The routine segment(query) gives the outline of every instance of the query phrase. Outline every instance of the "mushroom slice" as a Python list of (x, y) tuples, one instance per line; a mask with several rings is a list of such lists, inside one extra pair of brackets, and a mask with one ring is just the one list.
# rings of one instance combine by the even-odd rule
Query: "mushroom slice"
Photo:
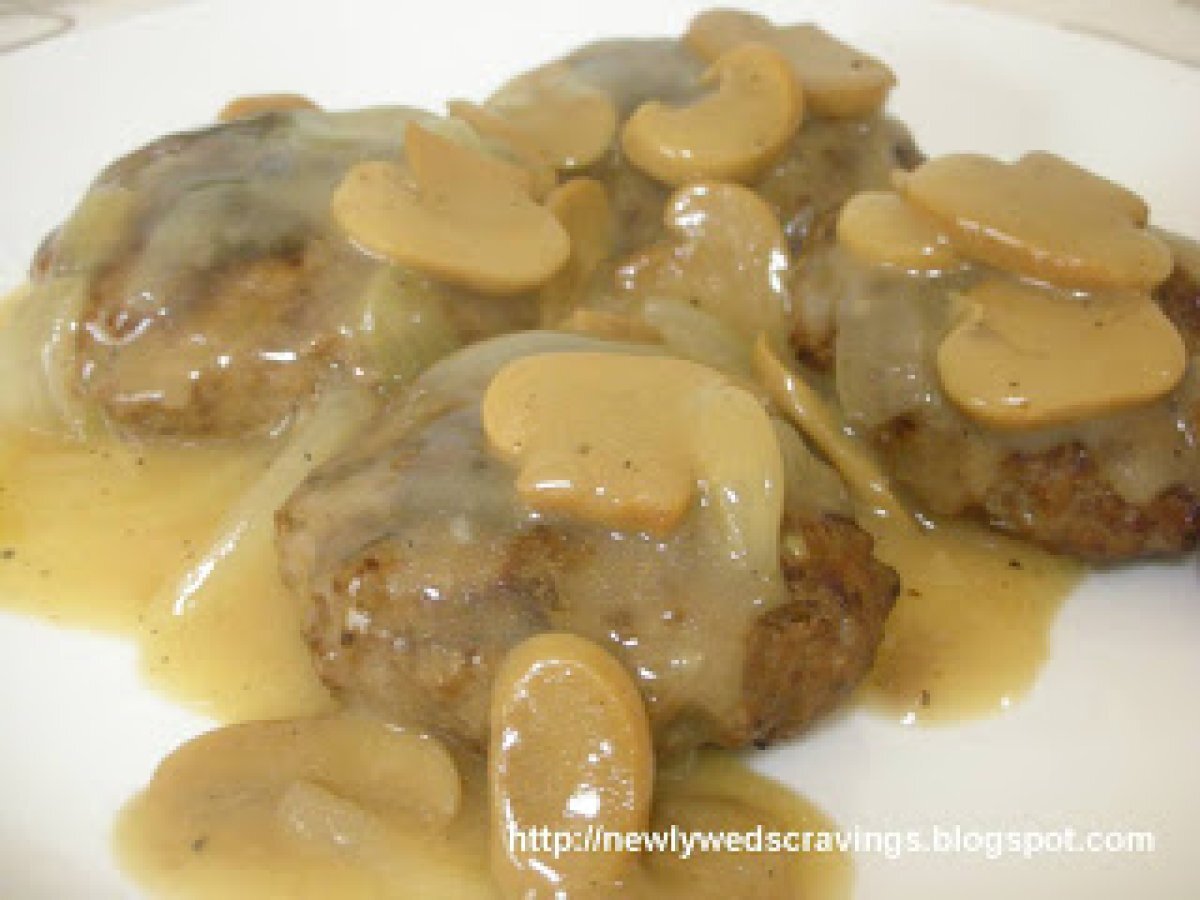
[(518, 464), (517, 493), (534, 509), (563, 513), (616, 528), (663, 534), (677, 526), (701, 493), (706, 502), (696, 511), (715, 544), (733, 560), (766, 573), (775, 571), (783, 491), (782, 458), (772, 424), (760, 401), (719, 372), (689, 361), (660, 356), (610, 353), (554, 353), (521, 358), (502, 368), (488, 387), (483, 402), (483, 424), (490, 443), (502, 456)]
[(713, 315), (748, 340), (764, 331), (774, 335), (782, 332), (791, 315), (791, 303), (786, 284), (790, 263), (783, 231), (769, 206), (753, 190), (727, 183), (701, 183), (682, 188), (669, 199), (664, 211), (665, 228), (677, 239), (637, 255), (617, 271), (620, 286), (651, 302), (667, 299), (682, 301)]
[(571, 250), (569, 261), (539, 292), (543, 325), (555, 326), (570, 314), (578, 302), (583, 289), (599, 265), (613, 253), (616, 235), (616, 223), (606, 189), (602, 183), (590, 178), (576, 178), (555, 189), (546, 199), (545, 206), (558, 220), (570, 238)]
[(608, 93), (583, 81), (565, 63), (553, 63), (520, 76), (506, 84), (487, 101), (488, 108), (528, 136), (557, 169), (573, 171), (592, 165), (606, 153), (616, 132), (617, 116), (615, 105)]
[(552, 214), (530, 198), (526, 173), (516, 167), (490, 158), (436, 134), (412, 122), (404, 132), (408, 170), (393, 162), (374, 161), (357, 164), (348, 172), (334, 194), (332, 208), (336, 221), (363, 249), (450, 282), (490, 294), (514, 294), (544, 284), (567, 260), (571, 248), (568, 236)]
[(1068, 287), (1147, 291), (1166, 279), (1173, 266), (1170, 251), (1161, 240), (1141, 227), (1147, 217), (1143, 203), (1128, 191), (1048, 154), (1035, 154), (1010, 165), (981, 155), (963, 154), (932, 159), (911, 173), (896, 173), (895, 184), (905, 198), (947, 231), (959, 252), (1006, 271)]
[(542, 200), (557, 184), (557, 175), (546, 154), (526, 133), (506, 119), (486, 108), (464, 100), (451, 100), (446, 105), (449, 115), (467, 124), (496, 155), (527, 171), (530, 179), (530, 191), (535, 199)]
[(911, 272), (936, 273), (960, 268), (964, 263), (953, 249), (946, 234), (930, 220), (918, 213), (896, 193), (883, 191), (867, 191), (855, 195), (843, 207), (838, 219), (837, 234), (839, 242), (868, 263), (892, 267)]
[(651, 733), (642, 697), (630, 676), (614, 658), (594, 644), (568, 633), (547, 633), (530, 638), (510, 651), (500, 666), (493, 685), (488, 768), (492, 831), (492, 872), (506, 897), (556, 896), (606, 897), (638, 874), (636, 854), (577, 847), (568, 852), (533, 847), (529, 834), (546, 829), (552, 834), (646, 831), (650, 820), (654, 767)]
[(683, 38), (684, 45), (703, 59), (711, 61), (737, 46), (747, 42), (770, 43), (776, 39), (777, 28), (763, 16), (753, 13), (730, 9), (717, 8), (701, 12), (693, 18)]
[(684, 39), (686, 45), (704, 59), (714, 60), (731, 49), (747, 42), (756, 42), (772, 46), (788, 59), (803, 90), (809, 109), (816, 115), (829, 118), (853, 118), (866, 116), (881, 108), (896, 79), (890, 69), (880, 61), (843, 43), (818, 27), (810, 24), (776, 27), (760, 15), (732, 10), (718, 9), (702, 13), (694, 19)]
[(600, 353), (558, 353), (521, 358), (505, 366), (490, 383), (483, 401), (483, 425), (491, 444), (502, 456), (518, 464), (517, 492), (533, 509), (566, 513), (619, 528), (665, 533), (674, 528), (687, 512), (697, 491), (692, 448), (685, 416), (685, 400), (697, 391), (726, 383), (721, 374), (691, 362), (663, 357)]
[(771, 47), (754, 43), (739, 45), (717, 59), (702, 78), (702, 85), (716, 85), (716, 90), (683, 107), (672, 107), (655, 100), (642, 104), (627, 121), (622, 132), (622, 147), (631, 164), (657, 180), (674, 186), (703, 179), (750, 181), (775, 159), (799, 127), (803, 111), (803, 96), (786, 59)]
[(1006, 280), (985, 281), (965, 296), (970, 312), (946, 337), (937, 352), (937, 367), (945, 393), (966, 414), (986, 424), (1006, 428), (1027, 428), (1072, 422), (1154, 400), (1169, 393), (1180, 381), (1188, 361), (1179, 333), (1150, 297), (1125, 293), (1082, 297)]
[(1123, 211), (1137, 227), (1146, 227), (1149, 219), (1149, 207), (1144, 199), (1124, 186), (1096, 174), (1052, 153), (1038, 151), (1029, 153), (1022, 157), (1016, 165), (1028, 178), (1044, 182), (1051, 181), (1089, 198), (1090, 202)]
[(301, 110), (317, 111), (321, 108), (310, 99), (302, 95), (290, 93), (273, 93), (238, 97), (228, 102), (219, 113), (217, 118), (219, 122), (224, 123), (250, 118), (274, 112), (287, 112)]

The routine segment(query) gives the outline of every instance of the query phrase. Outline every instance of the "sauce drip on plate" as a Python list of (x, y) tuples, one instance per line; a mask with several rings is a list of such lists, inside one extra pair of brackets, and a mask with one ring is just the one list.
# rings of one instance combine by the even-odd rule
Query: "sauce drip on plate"
[(868, 523), (877, 540), (876, 553), (901, 574), (902, 591), (889, 618), (872, 673), (859, 692), (868, 705), (907, 724), (945, 723), (1004, 711), (1029, 691), (1050, 651), (1050, 631), (1061, 604), (1083, 575), (1083, 565), (970, 523), (948, 521), (924, 530), (900, 528), (884, 518)]

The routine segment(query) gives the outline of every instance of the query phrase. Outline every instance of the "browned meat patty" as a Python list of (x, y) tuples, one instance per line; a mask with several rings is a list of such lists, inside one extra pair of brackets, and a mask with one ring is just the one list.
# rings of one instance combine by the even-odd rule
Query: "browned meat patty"
[[(359, 345), (363, 290), (379, 265), (356, 250), (334, 226), (327, 210), (332, 189), (350, 164), (399, 155), (404, 122), (422, 114), (397, 108), (350, 113), (278, 112), (157, 141), (112, 164), (99, 178), (73, 217), (45, 245), (33, 263), (33, 277), (49, 290), (77, 291), (82, 278), (82, 300), (76, 314), (74, 374), (69, 389), (122, 431), (186, 436), (231, 435), (276, 428), (334, 371), (374, 374), (368, 352)], [(880, 116), (860, 121), (810, 120), (755, 187), (776, 209), (797, 254), (828, 241), (835, 212), (854, 191), (885, 186), (891, 169), (910, 160), (916, 151), (903, 127)], [(582, 77), (610, 92), (624, 116), (650, 97), (681, 102), (697, 95), (704, 65), (676, 40), (602, 42), (567, 57)], [(618, 257), (662, 238), (666, 189), (626, 164), (616, 141), (610, 155), (586, 172), (607, 184), (618, 216)], [(436, 293), (462, 342), (538, 324), (535, 295), (499, 303), (425, 280), (422, 290)]]
[(308, 396), (332, 364), (346, 355), (342, 345), (355, 317), (344, 297), (364, 280), (372, 264), (330, 229), (325, 209), (332, 185), (357, 154), (383, 149), (383, 138), (332, 141), (335, 124), (315, 112), (302, 115), (277, 114), (163, 138), (112, 164), (98, 179), (72, 218), (47, 241), (34, 264), (34, 278), (51, 290), (83, 279), (84, 287), (78, 318), (74, 390), (121, 430), (191, 436), (237, 434), (274, 427)]
[[(1194, 548), (1200, 531), (1200, 499), (1194, 491), (1179, 485), (1172, 485), (1144, 503), (1126, 500), (1101, 473), (1091, 452), (1080, 443), (1063, 444), (1038, 452), (1011, 452), (999, 460), (995, 476), (980, 495), (971, 492), (969, 474), (963, 471), (964, 460), (970, 459), (972, 450), (965, 445), (961, 433), (941, 429), (911, 418), (900, 418), (873, 435), (893, 475), (922, 503), (942, 514), (974, 516), (1000, 530), (1029, 539), (1050, 550), (1101, 563), (1180, 554)], [(948, 504), (945, 499), (952, 493), (958, 494)]]
[(1155, 298), (1166, 314), (1180, 331), (1189, 352), (1194, 355), (1200, 351), (1200, 270), (1195, 267), (1200, 261), (1200, 249), (1195, 249), (1196, 257), (1189, 256), (1187, 261), (1177, 264), (1168, 278), (1155, 292)]
[[(495, 362), (482, 366), (470, 391), (419, 391), (411, 402), (384, 415), (356, 447), (319, 469), (277, 515), (281, 568), (288, 586), (313, 605), (308, 635), (317, 671), (337, 695), (399, 721), (418, 721), (476, 748), (486, 740), (490, 682), (504, 652), (528, 635), (551, 629), (577, 632), (607, 647), (625, 663), (644, 691), (659, 746), (666, 751), (710, 743), (731, 747), (772, 741), (795, 733), (842, 700), (868, 670), (898, 588), (896, 575), (872, 556), (872, 540), (847, 519), (817, 510), (789, 510), (783, 529), (782, 601), (729, 619), (723, 608), (746, 600), (708, 588), (716, 561), (689, 559), (686, 533), (668, 548), (632, 538), (620, 542), (607, 529), (551, 517), (534, 519), (514, 506), (513, 473), (487, 449), (479, 424), (478, 399)], [(733, 659), (733, 679), (714, 678), (718, 659)], [(493, 353), (485, 344), (466, 353)]]
[[(1195, 447), (1200, 430), (1200, 395), (1192, 383), (1171, 403), (1117, 417), (1089, 431), (1100, 439), (1043, 441), (1044, 446), (1012, 449), (956, 415), (948, 420), (944, 409), (936, 419), (918, 414), (897, 416), (872, 434), (893, 476), (913, 494), (918, 503), (940, 513), (976, 516), (999, 529), (1031, 540), (1049, 549), (1100, 563), (1176, 555), (1194, 548), (1200, 538), (1200, 492), (1195, 488), (1200, 469)], [(1200, 350), (1200, 277), (1182, 265), (1156, 292), (1156, 300), (1179, 329), (1191, 354)], [(1107, 468), (1144, 468), (1160, 487), (1148, 496), (1133, 496), (1114, 483)]]
[(847, 200), (861, 191), (890, 190), (892, 171), (915, 169), (925, 158), (905, 126), (892, 118), (878, 116), (862, 120), (814, 120), (806, 123), (795, 140), (793, 150), (773, 167), (758, 186), (759, 192), (772, 204), (784, 228), (794, 262), (790, 286), (795, 308), (789, 341), (799, 360), (819, 371), (829, 370), (835, 361), (836, 330), (815, 328), (807, 312), (830, 302), (821, 277), (825, 254), (835, 243), (838, 217)]
[[(370, 378), (378, 374), (361, 340), (365, 293), (383, 267), (351, 244), (332, 221), (328, 208), (332, 190), (348, 167), (358, 161), (399, 155), (404, 123), (420, 114), (400, 109), (377, 109), (350, 113), (274, 113), (157, 141), (114, 163), (99, 178), (73, 217), (46, 242), (33, 264), (33, 277), (46, 291), (83, 289), (75, 338), (74, 391), (121, 431), (191, 437), (237, 435), (277, 427), (335, 370)], [(536, 318), (530, 302), (496, 303), (396, 270), (397, 287), (436, 295), (462, 340), (532, 325)]]
[[(890, 173), (897, 168), (912, 168), (921, 158), (905, 126), (893, 119), (878, 116), (860, 120), (833, 120), (815, 119), (807, 120), (776, 163), (751, 187), (771, 205), (780, 221), (793, 258), (802, 265), (806, 254), (833, 241), (837, 216), (845, 202), (858, 191), (886, 189), (890, 183)], [(601, 180), (609, 190), (618, 221), (617, 252), (623, 254), (649, 246), (664, 236), (663, 211), (671, 190), (628, 165), (615, 145), (610, 154), (587, 173)], [(831, 353), (831, 340), (811, 339), (797, 322), (793, 339), (797, 346), (805, 346), (815, 356)]]
[(82, 314), (86, 325), (77, 336), (78, 386), (85, 398), (99, 406), (108, 420), (131, 432), (176, 435), (236, 435), (268, 429), (285, 420), (312, 392), (333, 363), (347, 355), (340, 334), (330, 321), (323, 321), (321, 298), (314, 289), (328, 260), (328, 248), (315, 241), (291, 251), (222, 263), (214, 269), (186, 274), (160, 302), (167, 315), (139, 307), (136, 255), (114, 263), (94, 280)]
[[(849, 197), (862, 190), (887, 189), (894, 168), (911, 169), (921, 161), (921, 154), (904, 124), (880, 114), (859, 119), (825, 119), (809, 116), (781, 155), (751, 187), (775, 209), (795, 257), (832, 240), (837, 213)], [(564, 58), (582, 79), (609, 92), (623, 120), (648, 99), (683, 105), (701, 94), (700, 79), (708, 65), (678, 41), (653, 39), (596, 42)], [(608, 185), (619, 219), (619, 252), (645, 247), (663, 236), (663, 208), (671, 190), (624, 163), (617, 144), (590, 173)]]

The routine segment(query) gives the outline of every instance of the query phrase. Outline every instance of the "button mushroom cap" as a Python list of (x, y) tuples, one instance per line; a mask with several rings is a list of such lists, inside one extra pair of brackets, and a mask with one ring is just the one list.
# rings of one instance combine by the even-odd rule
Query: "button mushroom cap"
[(752, 41), (772, 46), (788, 59), (804, 93), (808, 107), (815, 115), (830, 118), (854, 118), (866, 116), (881, 108), (895, 80), (892, 71), (880, 61), (843, 43), (816, 26), (811, 24), (777, 27), (761, 16), (733, 10), (720, 9), (703, 12), (693, 20), (684, 39), (686, 45), (705, 60), (713, 60), (737, 46)]
[(531, 195), (541, 201), (557, 184), (557, 174), (547, 155), (526, 133), (506, 119), (486, 108), (465, 100), (452, 100), (447, 102), (446, 107), (449, 115), (465, 123), (492, 149), (502, 158), (529, 172)]
[(514, 294), (542, 285), (566, 262), (571, 248), (568, 237), (555, 216), (530, 198), (528, 173), (433, 133), (416, 123), (409, 123), (404, 136), (408, 167), (385, 161), (363, 162), (350, 169), (334, 193), (332, 209), (335, 220), (362, 249), (450, 282), (490, 294)]
[(1148, 402), (1168, 394), (1182, 379), (1188, 360), (1180, 334), (1149, 296), (1124, 293), (1083, 297), (1008, 280), (994, 279), (982, 283), (965, 296), (969, 312), (941, 343), (937, 353), (937, 370), (947, 396), (969, 416), (993, 427), (1016, 429), (1064, 424)]
[(290, 93), (272, 93), (238, 97), (228, 102), (219, 113), (217, 118), (219, 122), (226, 123), (242, 119), (250, 118), (268, 113), (301, 110), (319, 110), (320, 108), (316, 103), (302, 95)]
[(775, 38), (776, 28), (767, 18), (757, 14), (738, 10), (718, 8), (701, 12), (693, 18), (683, 39), (685, 45), (704, 60), (712, 61), (735, 46), (750, 42), (769, 43)]
[(1061, 189), (1078, 192), (1094, 203), (1122, 210), (1134, 224), (1145, 228), (1149, 219), (1149, 207), (1144, 199), (1127, 188), (1049, 152), (1038, 151), (1026, 154), (1016, 164), (1028, 178), (1044, 183), (1051, 181), (1061, 185)]
[[(536, 510), (563, 514), (615, 528), (665, 535), (695, 508), (699, 527), (729, 559), (768, 573), (776, 570), (784, 485), (782, 457), (770, 418), (757, 398), (715, 370), (690, 361), (654, 355), (573, 352), (536, 355), (515, 360), (500, 370), (490, 383), (483, 399), (483, 428), (493, 449), (517, 466), (516, 489), (523, 501)], [(700, 493), (706, 500), (702, 506), (694, 502)]]
[(606, 897), (636, 874), (637, 854), (598, 851), (554, 854), (546, 847), (540, 852), (513, 839), (514, 834), (545, 828), (552, 832), (600, 829), (612, 832), (646, 831), (650, 820), (654, 762), (651, 732), (642, 697), (632, 679), (616, 659), (585, 639), (566, 633), (545, 633), (532, 637), (508, 652), (493, 682), (488, 768), (492, 842), (492, 872), (506, 897), (554, 896)]
[(1145, 205), (1133, 194), (1049, 154), (1037, 154), (1009, 164), (980, 155), (962, 154), (941, 157), (927, 162), (911, 173), (895, 173), (894, 183), (906, 200), (945, 229), (958, 252), (1003, 270), (1068, 287), (1147, 291), (1166, 279), (1172, 268), (1171, 252), (1161, 240), (1141, 227), (1146, 219)]
[(857, 257), (871, 264), (892, 267), (910, 272), (937, 273), (959, 268), (965, 263), (953, 249), (949, 237), (933, 221), (917, 212), (896, 193), (884, 191), (865, 191), (854, 196), (842, 207), (837, 224), (837, 237), (840, 244), (850, 249)]
[(803, 112), (803, 96), (787, 61), (777, 51), (763, 44), (741, 44), (716, 60), (702, 78), (702, 85), (716, 85), (716, 90), (683, 107), (672, 107), (655, 100), (642, 104), (627, 121), (622, 132), (622, 149), (632, 165), (659, 181), (675, 186), (704, 179), (750, 181), (775, 159), (799, 127)]
[(558, 187), (547, 196), (544, 206), (558, 219), (571, 240), (571, 253), (567, 264), (540, 289), (539, 296), (543, 325), (556, 326), (571, 313), (577, 303), (583, 288), (602, 261), (613, 253), (616, 236), (616, 222), (606, 189), (601, 182), (590, 178), (575, 178)]
[(583, 81), (565, 63), (553, 63), (522, 75), (506, 84), (487, 101), (487, 108), (527, 135), (557, 169), (573, 171), (592, 165), (606, 153), (616, 133), (617, 123), (616, 107), (608, 93)]
[(641, 357), (604, 353), (555, 353), (522, 358), (507, 365), (491, 380), (483, 401), (483, 424), (490, 443), (502, 456), (518, 464), (517, 492), (534, 509), (564, 513), (616, 527), (664, 534), (673, 529), (689, 509), (697, 490), (691, 447), (683, 417), (683, 399), (704, 388), (716, 388), (727, 381), (721, 374), (693, 363), (657, 356)]

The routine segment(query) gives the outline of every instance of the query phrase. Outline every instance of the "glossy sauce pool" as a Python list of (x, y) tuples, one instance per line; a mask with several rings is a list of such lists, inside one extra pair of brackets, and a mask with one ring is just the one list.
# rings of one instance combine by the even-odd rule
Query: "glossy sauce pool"
[[(298, 481), (332, 452), (360, 418), (361, 411), (333, 412), (325, 402), (311, 423), (298, 422), (281, 441), (226, 441), (194, 445), (160, 442), (131, 446), (105, 434), (82, 443), (22, 432), (0, 433), (0, 603), (53, 621), (129, 635), (137, 642), (148, 683), (182, 702), (227, 723), (293, 718), (299, 735), (287, 752), (219, 729), (171, 755), (147, 789), (128, 804), (117, 824), (115, 844), (124, 867), (154, 893), (188, 897), (325, 897), (492, 896), (481, 762), (459, 759), (465, 788), (461, 809), (446, 829), (337, 796), (354, 760), (332, 753), (298, 779), (281, 782), (270, 774), (295, 762), (290, 755), (316, 752), (304, 734), (337, 707), (314, 673), (303, 631), (308, 610), (282, 586), (276, 565), (273, 515)], [(862, 691), (867, 702), (907, 721), (948, 721), (1001, 709), (1028, 688), (1047, 652), (1047, 637), (1056, 609), (1074, 580), (1074, 568), (990, 534), (954, 526), (916, 535), (891, 528), (878, 532), (880, 556), (900, 571), (904, 585), (874, 672)], [(837, 825), (804, 800), (747, 771), (733, 757), (705, 754), (659, 773), (653, 828), (830, 831)], [(843, 898), (850, 893), (850, 860), (837, 852), (766, 856), (703, 855), (685, 863), (664, 853), (646, 856), (633, 896)], [(892, 128), (876, 123), (863, 135), (824, 125), (812, 139), (817, 148), (858, 140), (872, 150), (848, 172), (781, 170), (763, 185), (764, 194), (786, 197), (792, 189), (831, 185), (831, 205), (847, 179), (883, 179), (891, 163)], [(591, 63), (620, 81), (636, 74), (601, 58)], [(204, 778), (225, 767), (224, 794), (206, 793)]]
[[(82, 443), (27, 433), (6, 433), (0, 443), (0, 596), (8, 607), (68, 625), (98, 628), (134, 637), (141, 649), (145, 672), (151, 685), (224, 721), (299, 717), (329, 712), (334, 703), (313, 674), (302, 635), (304, 612), (285, 591), (276, 572), (271, 526), (245, 501), (289, 453), (309, 464), (331, 449), (304, 439), (304, 428), (281, 449), (262, 443), (227, 443), (196, 447), (161, 442), (130, 448), (109, 437)], [(875, 524), (881, 557), (900, 570), (904, 584), (873, 673), (860, 692), (868, 704), (907, 722), (944, 722), (1000, 711), (1027, 691), (1048, 651), (1048, 628), (1081, 567), (981, 529), (958, 525), (917, 532)], [(128, 808), (118, 830), (120, 855), (127, 868), (155, 890), (197, 896), (295, 896), (298, 883), (347, 896), (404, 896), (420, 883), (391, 862), (383, 867), (326, 847), (285, 841), (261, 826), (263, 810), (222, 827), (243, 829), (237, 853), (222, 855), (220, 846), (186, 830), (186, 817), (175, 818), (175, 843), (164, 843), (163, 810), (170, 793), (157, 789)], [(387, 858), (441, 859), (468, 896), (487, 896), (491, 888), (482, 873), (486, 844), (480, 789), (465, 801), (462, 821), (433, 844), (402, 822), (389, 824), (388, 841), (398, 842)], [(718, 798), (688, 807), (663, 799), (659, 811), (705, 827), (753, 819), (753, 813), (730, 807), (729, 796), (755, 796), (755, 777), (729, 763), (716, 778), (710, 765), (685, 778), (689, 796), (705, 796), (705, 785), (724, 785)], [(848, 859), (812, 853), (800, 858), (816, 865), (797, 874), (809, 896), (838, 898), (848, 892)], [(793, 796), (790, 819), (825, 828), (837, 827), (809, 804)], [(248, 516), (243, 530), (231, 521), (231, 510)], [(463, 768), (469, 785), (482, 779)], [(430, 867), (428, 878), (451, 877)], [(674, 796), (667, 781), (659, 799)]]
[[(173, 697), (227, 722), (327, 714), (335, 705), (312, 672), (302, 634), (303, 612), (278, 581), (271, 531), (262, 529), (245, 499), (269, 480), (281, 457), (297, 454), (319, 460), (321, 449), (303, 450), (294, 438), (281, 449), (254, 443), (229, 443), (199, 447), (162, 443), (130, 448), (107, 436), (83, 444), (28, 432), (3, 434), (3, 479), (0, 483), (0, 596), (9, 608), (72, 626), (96, 628), (131, 637), (138, 643), (149, 683)], [(197, 796), (195, 779), (158, 779), (126, 809), (117, 823), (116, 844), (121, 864), (143, 884), (162, 895), (203, 897), (420, 896), (434, 884), (440, 896), (493, 896), (486, 870), (487, 836), (480, 763), (463, 761), (464, 805), (452, 828), (436, 834), (403, 818), (372, 820), (370, 833), (348, 850), (345, 841), (304, 839), (280, 833), (274, 809), (281, 797), (249, 775), (239, 793), (255, 799), (222, 809), (216, 834), (194, 826), (212, 812), (185, 800)], [(731, 757), (712, 756), (662, 775), (654, 828), (746, 828), (775, 821), (784, 830), (832, 831), (836, 825), (808, 802), (750, 773)], [(707, 856), (687, 864), (660, 854), (647, 867), (658, 895), (696, 896), (698, 878), (713, 888), (734, 878), (760, 880), (770, 896), (847, 897), (850, 882), (848, 858), (837, 852), (778, 858)], [(230, 510), (249, 510), (245, 528), (231, 544)], [(203, 580), (198, 578), (215, 547), (229, 550)], [(324, 762), (332, 779), (345, 762), (332, 757)], [(765, 796), (776, 806), (764, 813)]]
[[(171, 756), (150, 786), (124, 809), (116, 825), (115, 846), (122, 866), (157, 896), (278, 900), (297, 898), (498, 898), (488, 867), (489, 839), (482, 766), (465, 762), (459, 767), (464, 783), (462, 804), (450, 822), (423, 820), (419, 815), (370, 802), (348, 802), (321, 786), (326, 777), (337, 785), (342, 758), (327, 756), (307, 780), (282, 787), (261, 772), (264, 766), (288, 768), (304, 745), (295, 743), (282, 755), (250, 742), (222, 741), (219, 731)], [(829, 818), (776, 783), (752, 773), (727, 754), (706, 754), (659, 774), (651, 831), (667, 837), (673, 828), (693, 832), (739, 831), (826, 832), (837, 827)], [(852, 880), (849, 857), (838, 852), (740, 854), (698, 853), (685, 860), (676, 850), (642, 855), (629, 875), (624, 894), (637, 898), (678, 897), (812, 898), (849, 900)], [(205, 774), (219, 769), (248, 771), (244, 779), (228, 778), (206, 796)]]
[[(0, 440), (0, 593), (6, 606), (65, 624), (96, 628), (134, 637), (141, 650), (143, 670), (151, 684), (207, 714), (232, 720), (271, 715), (295, 715), (324, 708), (330, 700), (311, 671), (300, 638), (300, 616), (275, 574), (271, 536), (250, 528), (238, 540), (238, 550), (200, 584), (194, 575), (205, 570), (206, 558), (223, 533), (229, 512), (266, 470), (270, 454), (266, 445), (248, 444), (125, 446), (108, 437), (81, 444), (42, 435), (5, 433)], [(189, 595), (178, 587), (190, 574), (196, 583)]]
[(884, 518), (864, 523), (877, 539), (876, 554), (901, 574), (901, 591), (888, 621), (872, 672), (859, 690), (866, 704), (906, 723), (944, 723), (1003, 711), (1029, 691), (1050, 651), (1050, 634), (1058, 609), (1085, 572), (1083, 565), (966, 521), (934, 524), (927, 529), (902, 528)]

